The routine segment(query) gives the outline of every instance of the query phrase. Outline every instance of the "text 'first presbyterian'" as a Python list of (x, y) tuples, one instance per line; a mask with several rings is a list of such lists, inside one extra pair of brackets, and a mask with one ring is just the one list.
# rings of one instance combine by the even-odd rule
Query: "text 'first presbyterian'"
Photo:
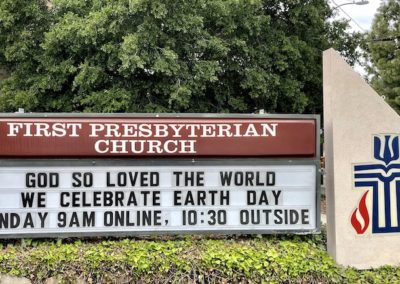
[(115, 154), (141, 154), (145, 153), (150, 154), (193, 154), (197, 153), (196, 148), (197, 138), (228, 138), (251, 137), (273, 137), (277, 136), (278, 123), (234, 123), (230, 124), (226, 123), (177, 123), (74, 123), (54, 122), (50, 123), (42, 122), (7, 122), (8, 130), (7, 137), (30, 137), (57, 138), (77, 138), (85, 136), (94, 140), (94, 148), (97, 153), (104, 154), (108, 153)]

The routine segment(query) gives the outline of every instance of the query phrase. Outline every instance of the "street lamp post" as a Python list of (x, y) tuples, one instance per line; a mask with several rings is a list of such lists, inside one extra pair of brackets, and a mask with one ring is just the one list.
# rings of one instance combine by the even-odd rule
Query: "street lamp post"
[(354, 1), (341, 4), (338, 5), (334, 2), (336, 6), (334, 9), (336, 9), (343, 6), (348, 5), (365, 5), (369, 4), (369, 1), (363, 0), (359, 1), (355, 1), (355, 0)]

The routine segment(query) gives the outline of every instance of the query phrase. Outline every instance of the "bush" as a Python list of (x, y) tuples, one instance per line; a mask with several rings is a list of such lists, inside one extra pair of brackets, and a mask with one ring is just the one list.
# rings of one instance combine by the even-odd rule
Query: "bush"
[(163, 237), (144, 239), (70, 240), (25, 240), (15, 243), (4, 243), (0, 255), (0, 273), (29, 278), (34, 282), (42, 282), (45, 278), (55, 277), (66, 283), (75, 282), (77, 278), (84, 279), (89, 282), (141, 282), (148, 283), (171, 282), (243, 282), (294, 283), (399, 283), (400, 268), (390, 267), (383, 267), (379, 269), (361, 271), (336, 265), (326, 252), (325, 235), (290, 236), (206, 237), (192, 236), (173, 238)]

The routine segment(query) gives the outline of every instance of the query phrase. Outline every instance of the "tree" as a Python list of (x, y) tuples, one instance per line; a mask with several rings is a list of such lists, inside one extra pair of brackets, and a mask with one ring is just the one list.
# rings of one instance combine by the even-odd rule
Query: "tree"
[(382, 3), (374, 19), (371, 31), (368, 37), (368, 52), (370, 64), (369, 73), (372, 77), (371, 82), (372, 85), (380, 95), (383, 95), (388, 102), (396, 111), (400, 113), (400, 2), (395, 0), (389, 0)]
[(130, 112), (253, 112), (257, 109), (264, 109), (268, 112), (298, 113), (305, 112), (321, 113), (322, 87), (321, 54), (323, 50), (333, 46), (346, 54), (350, 63), (357, 59), (355, 36), (346, 33), (346, 23), (326, 21), (333, 14), (326, 0), (289, 0), (285, 1), (265, 0), (87, 0), (53, 0), (50, 5), (41, 0), (1, 0), (0, 8), (0, 64), (7, 67), (11, 76), (0, 85), (0, 111), (12, 111), (23, 106), (27, 111)]

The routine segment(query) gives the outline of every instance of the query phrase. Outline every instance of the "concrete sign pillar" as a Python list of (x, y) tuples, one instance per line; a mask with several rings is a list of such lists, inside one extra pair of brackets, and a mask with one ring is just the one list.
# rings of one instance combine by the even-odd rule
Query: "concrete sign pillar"
[(400, 158), (399, 154), (400, 126), (400, 116), (345, 62), (335, 50), (329, 48), (323, 55), (324, 111), (324, 121), (326, 169), (327, 218), (328, 252), (339, 264), (364, 269), (386, 265), (400, 265)]

